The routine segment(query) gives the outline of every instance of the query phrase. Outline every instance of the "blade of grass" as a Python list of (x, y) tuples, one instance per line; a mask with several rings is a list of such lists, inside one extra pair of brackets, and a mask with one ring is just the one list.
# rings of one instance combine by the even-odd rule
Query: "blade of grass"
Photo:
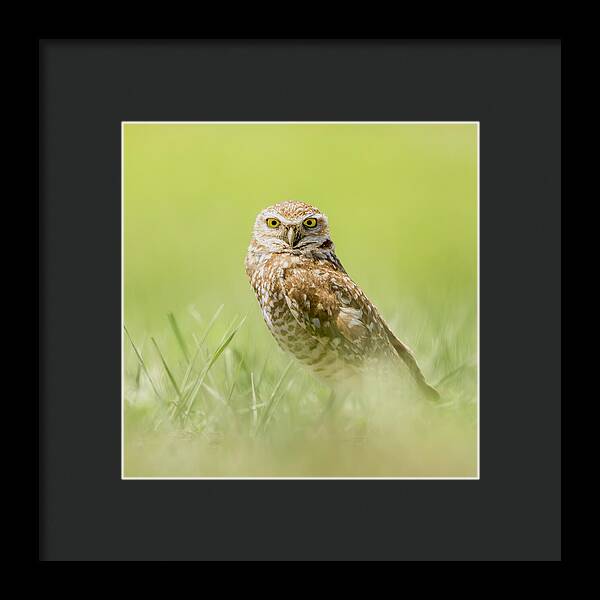
[(193, 367), (201, 350), (203, 343), (215, 322), (223, 309), (224, 305), (222, 303), (217, 309), (207, 327), (201, 339), (196, 343), (197, 347), (193, 357), (189, 364), (181, 384), (181, 388), (185, 393), (188, 380), (191, 375)]
[[(198, 339), (193, 335), (196, 346), (196, 352), (191, 364), (193, 365), (197, 356), (203, 351), (205, 352), (205, 360), (210, 360), (211, 355), (209, 351), (202, 347), (218, 316), (222, 310), (224, 305), (221, 305), (217, 310), (206, 329), (202, 337)], [(237, 315), (225, 330), (225, 332), (218, 343), (221, 345), (225, 339), (234, 328), (235, 324), (238, 319)], [(186, 373), (186, 380), (189, 373), (187, 372), (191, 371), (191, 365)]]
[(225, 306), (222, 303), (217, 309), (207, 326), (203, 334), (198, 343), (199, 346), (202, 346), (208, 335)]
[(268, 423), (276, 407), (279, 400), (277, 394), (282, 384), (294, 361), (292, 359), (286, 366), (272, 392), (268, 402), (267, 407), (263, 413), (261, 421), (258, 427), (258, 431), (263, 431)]
[(238, 367), (237, 367), (234, 379), (235, 381), (239, 381), (241, 371), (243, 371), (246, 376), (249, 376), (249, 370), (246, 358), (236, 348), (232, 347), (231, 351), (238, 362)]
[(201, 325), (203, 325), (204, 320), (194, 304), (188, 306), (188, 311), (191, 316)]
[(183, 412), (183, 408), (187, 403), (187, 407), (183, 416), (183, 422), (185, 423), (192, 409), (197, 397), (198, 392), (208, 372), (235, 336), (245, 321), (245, 316), (234, 330), (233, 330), (213, 353), (209, 360), (201, 372), (190, 392), (188, 402), (181, 402), (175, 412), (175, 416), (177, 416)]
[(250, 375), (251, 380), (252, 398), (252, 402), (251, 407), (253, 427), (256, 428), (258, 419), (257, 408), (257, 404), (256, 391), (254, 383), (254, 375), (252, 371)]
[(170, 312), (167, 316), (169, 323), (181, 350), (184, 356), (187, 364), (189, 362), (189, 354), (188, 349), (182, 334), (175, 317), (174, 313)]
[(181, 398), (181, 392), (171, 371), (154, 337), (151, 337), (151, 341), (153, 344), (160, 358), (164, 368), (177, 394), (178, 398)]
[(240, 322), (221, 344), (211, 357), (210, 366), (212, 366), (223, 352), (226, 348), (243, 325), (247, 317), (243, 317)]
[(155, 394), (160, 401), (164, 402), (163, 398), (159, 393), (151, 377), (144, 361), (140, 353), (134, 343), (125, 325), (124, 330), (132, 346), (138, 360), (145, 374), (148, 379)]
[(264, 375), (270, 358), (271, 350), (269, 349), (267, 353), (261, 370), (258, 379), (258, 385), (260, 385), (263, 380)]
[(205, 382), (201, 385), (212, 397), (222, 403), (226, 402), (225, 401), (223, 397), (215, 388), (210, 386)]
[(142, 370), (139, 361), (136, 367), (135, 379), (135, 383), (136, 389), (139, 389), (140, 379), (141, 374)]
[(230, 389), (225, 401), (226, 404), (236, 418), (237, 420), (237, 414), (232, 404), (233, 391), (234, 392), (236, 385), (235, 381), (233, 381), (233, 382)]
[[(211, 356), (194, 383), (191, 387), (183, 402), (180, 403), (180, 409), (175, 411), (175, 416), (179, 415), (183, 410), (183, 407), (188, 406), (183, 415), (183, 423), (187, 420), (195, 402), (199, 390), (203, 387), (204, 381), (210, 369), (220, 354), (219, 348), (212, 357)], [(226, 341), (229, 343), (233, 337), (233, 335)]]

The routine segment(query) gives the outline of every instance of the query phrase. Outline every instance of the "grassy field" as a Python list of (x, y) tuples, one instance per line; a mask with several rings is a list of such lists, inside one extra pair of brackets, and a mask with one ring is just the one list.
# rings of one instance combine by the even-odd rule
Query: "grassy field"
[[(411, 476), (473, 476), (477, 474), (476, 322), (477, 258), (477, 133), (475, 125), (129, 125), (124, 130), (124, 316), (124, 473), (126, 477), (245, 476)], [(328, 215), (337, 252), (353, 279), (360, 284), (401, 339), (411, 344), (430, 382), (439, 385), (443, 400), (437, 405), (414, 398), (390, 382), (369, 381), (351, 397), (338, 399), (327, 411), (329, 392), (281, 352), (266, 329), (242, 266), (256, 212), (268, 205), (289, 198), (311, 202)]]

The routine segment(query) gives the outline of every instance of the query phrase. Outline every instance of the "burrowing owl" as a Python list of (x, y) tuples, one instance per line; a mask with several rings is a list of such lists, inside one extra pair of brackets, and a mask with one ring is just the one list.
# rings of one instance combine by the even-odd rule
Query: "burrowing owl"
[(317, 208), (302, 202), (287, 201), (266, 208), (256, 218), (252, 238), (245, 261), (246, 271), (257, 296), (266, 324), (280, 346), (309, 368), (319, 377), (330, 383), (334, 383), (354, 372), (360, 372), (383, 360), (394, 363), (401, 359), (422, 391), (430, 398), (438, 398), (438, 392), (427, 383), (410, 349), (394, 335), (377, 310), (360, 288), (349, 276), (336, 255), (330, 235), (327, 217)]

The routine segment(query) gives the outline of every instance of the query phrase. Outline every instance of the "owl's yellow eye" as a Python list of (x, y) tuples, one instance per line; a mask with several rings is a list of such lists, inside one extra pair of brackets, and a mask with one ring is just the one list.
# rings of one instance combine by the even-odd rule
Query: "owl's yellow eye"
[(280, 223), (280, 222), (278, 219), (274, 218), (268, 218), (266, 221), (268, 227), (271, 228), (275, 228), (279, 227)]
[(306, 227), (310, 229), (316, 227), (317, 223), (317, 220), (314, 218), (308, 218), (303, 221), (303, 225)]

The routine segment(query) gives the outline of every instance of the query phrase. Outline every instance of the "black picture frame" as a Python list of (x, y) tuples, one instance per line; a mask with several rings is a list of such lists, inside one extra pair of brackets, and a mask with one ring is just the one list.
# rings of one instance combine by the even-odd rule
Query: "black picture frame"
[[(505, 40), (96, 40), (38, 39), (39, 111), (39, 437), (38, 444), (39, 561), (387, 560), (402, 561), (561, 560), (561, 224), (562, 40), (558, 38)], [(474, 481), (145, 481), (121, 480), (121, 179), (121, 121), (480, 121), (481, 183), (481, 478)]]

